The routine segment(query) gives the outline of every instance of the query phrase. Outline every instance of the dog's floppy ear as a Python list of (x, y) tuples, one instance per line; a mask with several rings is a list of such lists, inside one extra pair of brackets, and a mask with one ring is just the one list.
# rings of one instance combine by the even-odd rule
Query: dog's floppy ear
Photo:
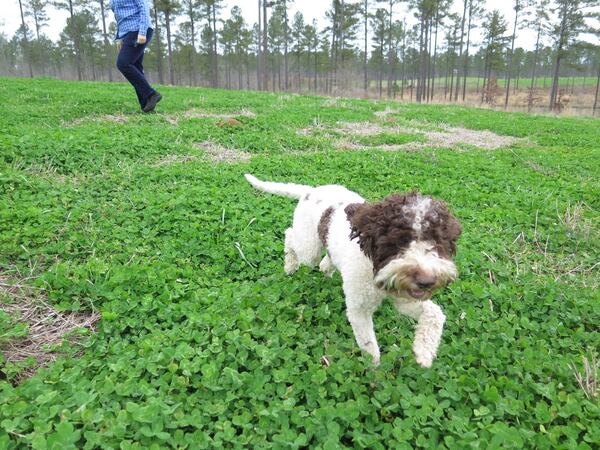
[(456, 252), (456, 242), (462, 233), (462, 228), (459, 222), (451, 213), (444, 202), (435, 199), (433, 209), (426, 215), (426, 221), (428, 225), (424, 231), (423, 236), (424, 239), (436, 242), (436, 246), (440, 254), (445, 257), (453, 257)]
[(348, 205), (345, 209), (351, 228), (350, 240), (357, 238), (359, 245), (364, 254), (370, 258), (373, 263), (375, 270), (379, 270), (388, 261), (402, 252), (411, 243), (413, 231), (411, 223), (412, 217), (406, 213), (405, 205), (412, 203), (417, 195), (413, 192), (406, 194), (394, 194), (377, 203), (370, 204), (366, 203), (361, 204), (357, 203)]
[(371, 218), (374, 213), (374, 206), (367, 203), (353, 203), (346, 206), (344, 211), (351, 225), (350, 241), (357, 238), (361, 249), (369, 258), (373, 257), (375, 250), (375, 236)]

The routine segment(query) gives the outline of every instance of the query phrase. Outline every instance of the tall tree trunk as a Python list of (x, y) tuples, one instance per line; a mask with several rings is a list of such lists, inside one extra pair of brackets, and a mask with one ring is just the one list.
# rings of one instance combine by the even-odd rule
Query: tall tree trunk
[(161, 41), (160, 36), (160, 31), (158, 18), (158, 14), (155, 3), (153, 6), (153, 10), (155, 26), (156, 30), (155, 31), (155, 36), (157, 51), (157, 67), (159, 78), (160, 84), (164, 84), (162, 53)]
[(596, 86), (595, 95), (595, 99), (594, 101), (592, 115), (595, 115), (597, 109), (599, 92), (600, 88), (600, 68), (599, 66), (598, 73)]
[(257, 64), (256, 68), (257, 84), (257, 90), (262, 90), (262, 48), (261, 44), (262, 22), (262, 1), (258, 0), (258, 17), (257, 40)]
[(561, 10), (561, 23), (558, 38), (558, 43), (556, 53), (556, 59), (555, 63), (550, 98), (550, 103), (549, 107), (551, 111), (555, 109), (558, 93), (560, 66), (563, 56), (564, 36), (566, 32), (568, 10), (569, 6), (566, 2)]
[(175, 85), (174, 73), (174, 69), (172, 49), (171, 31), (170, 26), (171, 22), (170, 13), (169, 11), (165, 11), (164, 16), (165, 14), (165, 22), (167, 37), (168, 60), (169, 66), (169, 81), (171, 85)]
[(473, 0), (469, 0), (469, 18), (467, 28), (467, 38), (465, 55), (463, 73), (462, 99), (463, 103), (465, 101), (466, 93), (467, 80), (469, 73), (469, 57), (470, 39), (470, 35), (472, 24)]
[(213, 78), (213, 87), (218, 88), (219, 86), (219, 73), (218, 56), (217, 37), (217, 33), (216, 8), (216, 4), (214, 0), (212, 3), (212, 24), (213, 30), (212, 34), (213, 39), (212, 48), (212, 62), (211, 62)]
[[(401, 85), (401, 99), (403, 99), (404, 95), (405, 74), (406, 66), (405, 42), (406, 38), (406, 33), (403, 33), (402, 49), (401, 53), (402, 55), (402, 59), (401, 80), (402, 78)], [(405, 27), (403, 24), (403, 28), (405, 29)]]
[(434, 47), (433, 64), (432, 71), (433, 77), (432, 81), (431, 86), (430, 100), (433, 100), (434, 96), (435, 86), (436, 68), (438, 39), (439, 15), (439, 1), (436, 5), (435, 33), (434, 42)]
[(520, 9), (520, 0), (515, 0), (515, 17), (511, 42), (511, 49), (508, 62), (507, 80), (506, 85), (506, 90), (504, 108), (506, 110), (508, 106), (509, 95), (510, 89), (510, 85), (512, 73), (512, 65), (514, 49), (514, 45), (518, 20), (518, 16)]
[[(459, 51), (459, 58), (458, 56), (459, 61), (462, 61), (463, 57), (464, 32), (468, 0), (463, 0), (463, 13), (461, 23), (461, 33)], [(458, 95), (460, 83), (460, 76), (457, 70), (456, 85), (454, 99), (455, 103), (458, 99)], [(462, 66), (464, 69), (464, 64)]]
[(316, 48), (315, 47), (314, 56), (314, 92), (317, 93), (318, 89), (318, 53)]
[(28, 40), (27, 35), (27, 27), (24, 19), (24, 15), (22, 3), (22, 0), (19, 0), (19, 4), (22, 22), (22, 28), (23, 34), (22, 41), (24, 45), (22, 45), (24, 52), (24, 57), (27, 61), (29, 73), (29, 77), (33, 78), (33, 72), (31, 60), (30, 49)]
[(190, 26), (190, 31), (191, 35), (190, 37), (191, 51), (189, 56), (190, 76), (190, 85), (197, 85), (195, 68), (196, 62), (196, 57), (195, 36), (196, 32), (195, 27), (194, 15), (191, 7), (189, 12)]
[(486, 83), (487, 70), (488, 62), (488, 52), (486, 52), (484, 61), (483, 74), (483, 79), (481, 95), (481, 103), (485, 102), (484, 101), (486, 89), (487, 86)]
[(387, 41), (388, 49), (388, 66), (387, 93), (387, 97), (390, 98), (392, 94), (392, 87), (393, 75), (392, 71), (393, 61), (392, 42), (393, 6), (394, 0), (389, 0), (389, 12), (388, 35), (388, 43)]
[(262, 72), (263, 78), (263, 90), (268, 90), (268, 86), (269, 82), (268, 77), (267, 61), (268, 55), (268, 29), (267, 4), (267, 0), (263, 0), (262, 4), (263, 10), (263, 47), (262, 51), (263, 57), (263, 68)]
[(424, 29), (426, 20), (425, 19), (425, 13), (422, 11), (420, 20), (419, 47), (419, 70), (417, 79), (417, 83), (416, 98), (417, 102), (421, 102), (423, 69), (425, 56), (424, 45)]
[[(79, 36), (75, 36), (73, 37), (75, 53), (76, 61), (76, 68), (79, 82), (83, 79), (82, 60), (81, 55), (81, 51), (79, 39)], [(70, 17), (72, 21), (74, 18), (74, 13), (72, 0), (69, 0), (69, 7)]]
[(425, 41), (427, 44), (427, 57), (425, 60), (425, 99), (428, 103), (429, 99), (429, 91), (431, 87), (431, 36), (432, 24), (431, 19), (427, 19), (427, 26), (425, 29), (425, 34), (426, 38)]
[(106, 25), (104, 5), (104, 0), (99, 0), (101, 12), (102, 26), (104, 43), (107, 62), (107, 73), (109, 82), (113, 82), (112, 71), (112, 49), (109, 42)]
[(364, 0), (364, 44), (363, 67), (363, 85), (365, 98), (367, 96), (368, 86), (368, 76), (367, 72), (368, 68), (368, 23), (368, 0)]
[(289, 29), (288, 18), (287, 1), (283, 0), (284, 10), (285, 35), (284, 50), (284, 71), (285, 87), (285, 91), (289, 91), (289, 76), (288, 53)]

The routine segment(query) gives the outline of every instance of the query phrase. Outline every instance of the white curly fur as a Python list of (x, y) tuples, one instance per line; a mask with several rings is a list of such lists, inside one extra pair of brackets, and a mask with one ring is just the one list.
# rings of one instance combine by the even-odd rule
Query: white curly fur
[[(372, 262), (361, 250), (356, 240), (350, 240), (351, 227), (344, 209), (349, 204), (366, 202), (361, 196), (339, 185), (313, 187), (295, 184), (264, 182), (246, 173), (245, 178), (257, 189), (279, 195), (299, 199), (294, 213), (292, 226), (285, 231), (285, 272), (292, 275), (301, 264), (313, 267), (318, 263), (321, 271), (330, 276), (337, 269), (342, 276), (347, 317), (352, 327), (357, 343), (362, 350), (370, 354), (375, 365), (380, 363), (380, 352), (374, 330), (372, 317), (384, 298), (390, 296), (390, 291), (378, 288), (377, 281), (394, 282), (395, 266), (408, 265), (424, 267), (432, 273), (450, 279), (456, 278), (456, 268), (452, 262), (438, 257), (430, 243), (420, 241), (412, 243), (403, 258), (394, 259), (379, 271), (375, 279)], [(441, 338), (445, 317), (440, 307), (429, 300), (419, 300), (398, 292), (394, 299), (394, 305), (398, 312), (417, 320), (413, 349), (417, 363), (424, 367), (430, 367), (435, 358)], [(330, 207), (334, 208), (328, 227), (326, 255), (322, 257), (324, 247), (319, 237), (318, 228), (323, 212)], [(418, 205), (418, 214), (422, 217), (428, 201)]]

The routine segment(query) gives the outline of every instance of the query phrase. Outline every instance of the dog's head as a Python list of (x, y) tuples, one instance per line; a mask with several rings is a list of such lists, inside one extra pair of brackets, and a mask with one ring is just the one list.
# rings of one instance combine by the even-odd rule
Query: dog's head
[(453, 260), (456, 250), (456, 242), (461, 233), (460, 223), (450, 212), (444, 202), (413, 192), (406, 194), (394, 194), (377, 203), (349, 204), (345, 210), (352, 229), (350, 239), (357, 238), (361, 249), (372, 261), (376, 286), (394, 296), (416, 300), (428, 300), (435, 290), (446, 285), (457, 277), (457, 271)]

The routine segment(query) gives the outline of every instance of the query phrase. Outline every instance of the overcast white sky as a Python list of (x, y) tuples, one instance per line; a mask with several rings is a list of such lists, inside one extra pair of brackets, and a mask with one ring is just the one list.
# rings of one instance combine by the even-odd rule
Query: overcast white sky
[[(328, 0), (296, 0), (291, 6), (291, 17), (298, 10), (302, 12), (307, 23), (316, 18), (321, 29), (325, 24), (325, 12), (332, 2)], [(21, 23), (18, 0), (1, 0), (0, 15), (0, 31), (7, 35), (12, 36)], [(222, 14), (223, 17), (229, 17), (229, 12), (232, 7), (237, 5), (242, 9), (245, 20), (250, 25), (256, 22), (258, 14), (256, 0), (224, 0), (225, 7)], [(58, 39), (60, 32), (64, 27), (66, 18), (66, 12), (58, 11), (53, 8), (49, 8), (49, 26), (43, 31), (53, 40)], [(487, 0), (486, 9), (498, 9), (504, 14), (511, 30), (514, 16), (512, 8), (513, 0)], [(535, 44), (535, 32), (528, 30), (521, 30), (518, 34), (516, 45), (530, 50)], [(414, 23), (414, 18), (406, 10), (406, 4), (402, 3), (397, 9), (395, 16), (399, 19), (406, 17), (407, 23)], [(460, 1), (454, 0), (455, 11), (461, 13), (459, 5)], [(109, 15), (112, 21), (112, 12)]]

